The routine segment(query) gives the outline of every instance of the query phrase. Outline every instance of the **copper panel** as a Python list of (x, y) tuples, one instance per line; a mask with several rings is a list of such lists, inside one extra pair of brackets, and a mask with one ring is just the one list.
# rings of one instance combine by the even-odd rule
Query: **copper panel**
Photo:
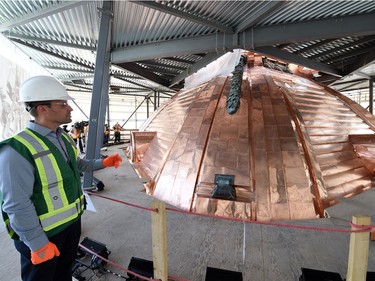
[(334, 174), (346, 172), (363, 166), (363, 164), (361, 160), (357, 158), (353, 159), (351, 159), (344, 161), (337, 162), (324, 165), (321, 165), (322, 172), (324, 176), (334, 175)]
[(278, 127), (276, 126), (264, 126), (265, 136), (266, 139), (278, 139), (279, 137), (278, 131)]
[(308, 109), (312, 110), (316, 109), (317, 110), (326, 108), (328, 104), (335, 107), (335, 111), (337, 111), (341, 113), (346, 113), (350, 111), (350, 109), (346, 107), (342, 104), (337, 104), (333, 105), (330, 103), (325, 103), (314, 101), (316, 102), (309, 102), (305, 100), (304, 102), (295, 102), (295, 103), (299, 108), (308, 110)]
[(315, 211), (310, 202), (292, 202), (289, 204), (291, 210), (298, 210), (298, 212), (293, 212), (290, 219), (293, 220), (299, 220), (308, 218), (312, 219), (313, 218), (318, 218), (318, 216)]
[[(270, 184), (271, 190), (270, 189), (271, 195), (271, 200), (272, 204), (279, 203), (286, 203), (287, 205), (287, 197), (285, 185), (284, 174), (282, 165), (278, 167), (269, 167)], [(278, 216), (272, 215), (276, 217)]]
[[(303, 124), (303, 113), (299, 111), (298, 107), (293, 103), (293, 92), (288, 92), (290, 91), (284, 88), (284, 97), (289, 107), (290, 112), (293, 112), (292, 116), (298, 133), (298, 141), (300, 142), (302, 150), (305, 156), (305, 160), (307, 165), (308, 171), (311, 181), (311, 189), (314, 196), (314, 204), (316, 213), (323, 215), (323, 200), (327, 197), (328, 193), (327, 193), (319, 165), (317, 161), (313, 152), (313, 147), (308, 134), (304, 126), (300, 126)], [(294, 182), (290, 178), (293, 173), (289, 173), (289, 178), (287, 174), (287, 181), (290, 180), (292, 185)], [(293, 192), (290, 194), (294, 194)], [(287, 172), (288, 175), (288, 169)]]
[(326, 128), (330, 129), (339, 127), (345, 129), (345, 130), (358, 129), (368, 129), (369, 127), (366, 123), (362, 122), (343, 122), (327, 120), (306, 120), (305, 118), (305, 123), (306, 127), (310, 127), (312, 128), (316, 127), (319, 128)]
[[(290, 115), (291, 114), (288, 114), (284, 115), (277, 115), (276, 121), (278, 126), (290, 126), (292, 121)], [(294, 139), (294, 136), (293, 137)]]
[(360, 159), (363, 164), (372, 175), (375, 175), (375, 136), (374, 134), (371, 135), (351, 135), (350, 134), (349, 139), (356, 153), (356, 154)]
[(324, 102), (324, 104), (331, 105), (332, 107), (341, 106), (343, 105), (343, 103), (335, 99), (322, 99), (322, 96), (318, 97), (310, 95), (311, 96), (307, 96), (302, 93), (295, 93), (294, 98), (296, 100), (296, 104), (302, 104), (300, 105), (306, 104), (310, 104), (312, 105), (316, 104), (318, 105)]
[(316, 114), (312, 113), (306, 113), (305, 111), (304, 116), (304, 120), (315, 121), (315, 120), (320, 121), (336, 122), (345, 123), (359, 123), (363, 122), (355, 116), (351, 116), (335, 115), (329, 115), (319, 114), (319, 117), (316, 117)]
[(204, 164), (202, 165), (200, 182), (207, 182), (213, 184), (215, 174), (231, 174), (235, 175), (235, 185), (249, 185), (249, 166), (248, 133), (244, 133), (244, 130), (248, 132), (247, 123), (248, 118), (246, 108), (247, 102), (244, 96), (241, 97), (241, 105), (237, 115), (232, 116), (225, 112), (227, 92), (225, 90), (219, 102), (214, 119), (212, 122), (211, 134), (207, 143), (206, 152), (204, 159)]
[(337, 151), (333, 151), (328, 153), (317, 155), (316, 157), (321, 166), (322, 165), (330, 163), (334, 163), (351, 159), (352, 160), (357, 158), (357, 156), (353, 150), (341, 150)]
[(300, 151), (283, 151), (282, 153), (282, 157), (284, 165), (291, 167), (294, 166), (299, 167), (303, 167), (304, 163), (305, 164), (302, 159), (302, 155), (301, 155)]
[(220, 129), (220, 133), (219, 137), (222, 139), (227, 139), (225, 140), (231, 139), (235, 139), (238, 135), (238, 127), (236, 126), (229, 126), (231, 125), (226, 126), (222, 126), (218, 124), (221, 128)]
[(324, 135), (318, 136), (310, 136), (311, 143), (312, 145), (325, 144), (335, 144), (339, 143), (346, 142), (348, 141), (348, 137), (347, 135), (335, 136)]
[(195, 212), (208, 214), (212, 215), (227, 216), (241, 218), (249, 219), (253, 219), (256, 217), (252, 213), (252, 204), (250, 203), (235, 202), (231, 201), (222, 200), (196, 197), (194, 200), (194, 205), (192, 209)]
[(292, 128), (290, 124), (289, 126), (279, 126), (279, 132), (280, 138), (290, 138), (295, 137), (295, 132), (293, 128)]
[(349, 139), (350, 143), (355, 144), (362, 144), (368, 146), (369, 148), (374, 147), (375, 147), (375, 135), (373, 132), (372, 134), (366, 135), (349, 135)]
[(316, 110), (318, 109), (302, 109), (302, 107), (299, 111), (303, 113), (310, 114), (326, 115), (330, 117), (355, 117), (355, 114), (349, 112), (346, 113), (333, 111), (329, 108), (323, 109)]
[(275, 152), (280, 151), (281, 147), (281, 140), (277, 138), (278, 139), (274, 138), (276, 139), (267, 139), (265, 142), (265, 147), (267, 151), (271, 153)]
[(317, 155), (330, 153), (340, 151), (346, 150), (350, 150), (353, 151), (353, 149), (349, 142), (338, 142), (336, 143), (328, 143), (316, 144), (314, 147), (315, 152)]
[(335, 186), (341, 184), (363, 178), (369, 175), (369, 173), (367, 169), (363, 167), (356, 168), (354, 167), (348, 174), (348, 172), (333, 174), (325, 176), (324, 177), (327, 186), (327, 190), (331, 189), (330, 188)]
[(296, 138), (284, 138), (280, 139), (280, 144), (283, 151), (299, 151), (298, 142), (297, 144)]
[(368, 181), (367, 178), (361, 178), (354, 181), (345, 183), (342, 184), (342, 188), (344, 191), (344, 195), (346, 196), (359, 193), (365, 189), (368, 189), (374, 187), (374, 181)]
[[(276, 125), (277, 123), (277, 121), (274, 115), (273, 114), (273, 109), (274, 108), (270, 107), (271, 111), (270, 109), (271, 113), (269, 114), (264, 116), (264, 124), (267, 125)], [(263, 113), (265, 113), (264, 110)]]
[(289, 204), (283, 203), (275, 203), (273, 204), (272, 205), (272, 212), (273, 216), (278, 217), (278, 220), (291, 220), (290, 209), (290, 208)]
[[(315, 218), (322, 214), (324, 208), (338, 203), (340, 198), (354, 195), (374, 187), (372, 173), (375, 169), (375, 139), (374, 135), (375, 119), (363, 109), (332, 90), (305, 78), (257, 66), (262, 61), (255, 55), (253, 67), (245, 69), (240, 98), (241, 105), (236, 114), (230, 115), (226, 112), (226, 100), (229, 90), (228, 78), (216, 78), (194, 89), (179, 93), (157, 110), (139, 131), (156, 132), (153, 138), (135, 140), (131, 149), (139, 161), (135, 167), (139, 175), (146, 181), (145, 186), (150, 194), (177, 207), (202, 213), (260, 220), (281, 220)], [(216, 173), (234, 175), (237, 200), (223, 200), (211, 198)], [(364, 139), (356, 136), (364, 134), (371, 136)], [(348, 135), (354, 135), (350, 143)]]
[(134, 162), (138, 162), (142, 159), (144, 155), (147, 150), (150, 143), (156, 134), (156, 132), (132, 132), (131, 135), (131, 161)]
[[(195, 186), (209, 130), (211, 121), (202, 122), (213, 118), (214, 111), (212, 105), (216, 106), (218, 99), (218, 95), (222, 92), (221, 88), (211, 82), (208, 89), (200, 94), (190, 108), (189, 113), (193, 114), (192, 116), (188, 115), (179, 132), (169, 153), (167, 163), (172, 163), (169, 165), (177, 169), (170, 171), (161, 170), (155, 186), (153, 195), (161, 200), (165, 200), (165, 191), (169, 190), (168, 194), (168, 199), (171, 204), (179, 206), (185, 209), (190, 209), (195, 189)], [(191, 164), (184, 164), (186, 158), (182, 157), (187, 149), (193, 156)], [(170, 179), (170, 173), (175, 174), (173, 181), (167, 182), (165, 178)], [(198, 136), (193, 128), (199, 128)], [(202, 109), (202, 105), (207, 106), (201, 110), (196, 110), (196, 108)], [(189, 139), (194, 141), (190, 143)], [(193, 147), (193, 151), (189, 150)], [(189, 143), (189, 147), (186, 145)]]

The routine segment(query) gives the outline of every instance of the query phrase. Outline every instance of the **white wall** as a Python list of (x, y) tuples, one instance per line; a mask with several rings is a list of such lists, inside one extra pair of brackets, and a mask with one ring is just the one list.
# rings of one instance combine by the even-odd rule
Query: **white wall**
[(0, 141), (11, 136), (23, 129), (30, 117), (24, 108), (23, 103), (19, 103), (19, 89), (22, 82), (28, 78), (35, 75), (48, 75), (47, 71), (30, 59), (13, 44), (10, 41), (0, 34)]

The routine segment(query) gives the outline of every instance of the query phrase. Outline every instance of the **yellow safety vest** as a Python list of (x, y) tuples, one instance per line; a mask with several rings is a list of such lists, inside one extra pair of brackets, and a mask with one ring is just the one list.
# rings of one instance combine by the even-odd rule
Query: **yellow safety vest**
[[(9, 145), (17, 151), (35, 167), (35, 180), (33, 194), (31, 199), (34, 204), (42, 227), (48, 237), (53, 236), (60, 232), (78, 219), (85, 209), (85, 199), (81, 187), (80, 175), (77, 164), (78, 153), (75, 143), (67, 133), (63, 132), (63, 139), (71, 162), (68, 164), (58, 149), (45, 137), (30, 129), (26, 129), (13, 137), (0, 143)], [(7, 227), (8, 233), (13, 239), (19, 239), (10, 225), (8, 215), (3, 211), (4, 221)]]

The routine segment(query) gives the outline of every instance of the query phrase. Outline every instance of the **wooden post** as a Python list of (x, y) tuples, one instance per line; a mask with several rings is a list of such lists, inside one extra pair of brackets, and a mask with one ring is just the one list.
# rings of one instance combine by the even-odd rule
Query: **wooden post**
[[(367, 269), (368, 265), (369, 245), (370, 238), (369, 237), (369, 232), (359, 232), (357, 233), (351, 233), (350, 239), (350, 243), (348, 263), (347, 281), (366, 281)], [(352, 217), (352, 223), (355, 225), (371, 225), (371, 219), (369, 216), (357, 215)], [(361, 228), (356, 227), (352, 225), (352, 230), (360, 230)]]
[(154, 275), (154, 279), (159, 279), (163, 281), (168, 281), (168, 270), (167, 247), (166, 219), (165, 203), (158, 201), (152, 201), (151, 207), (158, 210), (158, 212), (152, 212), (152, 243), (153, 255)]

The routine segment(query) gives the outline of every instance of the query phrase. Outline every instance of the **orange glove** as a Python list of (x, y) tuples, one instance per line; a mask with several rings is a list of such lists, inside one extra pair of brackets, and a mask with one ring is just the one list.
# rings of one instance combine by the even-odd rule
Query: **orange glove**
[(40, 249), (36, 251), (31, 253), (31, 260), (34, 265), (36, 265), (47, 261), (52, 259), (56, 256), (58, 256), (61, 254), (60, 253), (57, 247), (54, 243), (50, 242), (48, 242), (45, 246)]
[(113, 154), (104, 159), (103, 160), (102, 162), (105, 167), (108, 167), (115, 166), (115, 168), (118, 168), (120, 165), (122, 161), (122, 158), (117, 154)]

